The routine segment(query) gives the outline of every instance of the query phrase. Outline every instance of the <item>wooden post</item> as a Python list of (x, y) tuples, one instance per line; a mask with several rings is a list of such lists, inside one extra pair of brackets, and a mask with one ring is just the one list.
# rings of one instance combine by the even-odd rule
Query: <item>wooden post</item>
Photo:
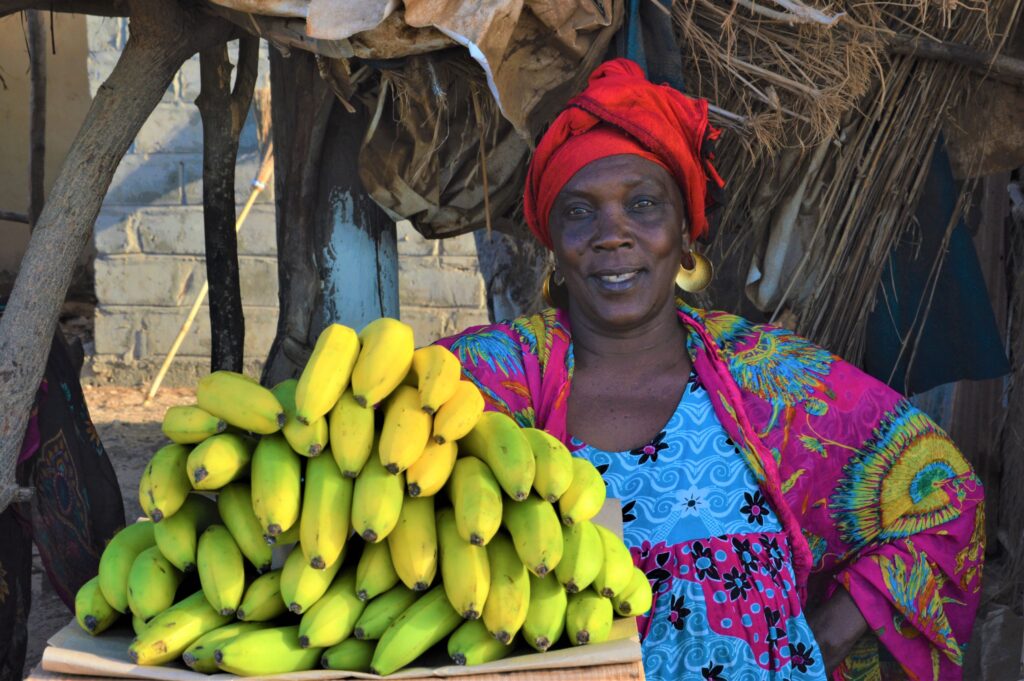
[(30, 111), (29, 132), (30, 143), (29, 164), (29, 198), (28, 213), (30, 228), (34, 226), (38, 220), (45, 200), (45, 150), (46, 120), (47, 58), (46, 51), (48, 33), (43, 10), (29, 10), (25, 12), (27, 23), (27, 38), (30, 66), (30, 84), (29, 107)]

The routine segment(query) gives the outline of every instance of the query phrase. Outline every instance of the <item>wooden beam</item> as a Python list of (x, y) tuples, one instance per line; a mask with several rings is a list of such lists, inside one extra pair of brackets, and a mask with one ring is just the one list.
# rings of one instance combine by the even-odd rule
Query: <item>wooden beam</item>
[(29, 121), (29, 196), (28, 215), (30, 227), (37, 223), (45, 198), (45, 179), (47, 60), (47, 52), (49, 32), (45, 16), (42, 10), (30, 10), (25, 13), (27, 26), (27, 40), (30, 66)]
[(129, 15), (129, 0), (0, 0), (0, 17), (26, 10), (40, 10), (67, 13), (85, 14), (99, 16), (124, 17)]
[(958, 63), (989, 77), (1016, 85), (1024, 84), (1024, 60), (979, 51), (966, 45), (918, 37), (897, 36), (890, 40), (889, 49), (893, 53), (910, 55), (922, 58)]

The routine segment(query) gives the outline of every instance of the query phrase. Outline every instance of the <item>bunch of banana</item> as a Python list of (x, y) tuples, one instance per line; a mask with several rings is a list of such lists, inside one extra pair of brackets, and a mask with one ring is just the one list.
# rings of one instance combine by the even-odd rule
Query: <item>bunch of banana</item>
[(304, 422), (296, 416), (296, 391), (298, 384), (297, 379), (287, 379), (274, 387), (271, 391), (283, 407), (286, 417), (281, 433), (295, 452), (308, 457), (316, 457), (327, 447), (329, 430), (328, 421), (324, 415)]
[(350, 531), (350, 515), (353, 491), (353, 480), (342, 475), (332, 455), (324, 455), (310, 460), (307, 465), (300, 520), (300, 548), (314, 569), (323, 569), (337, 561), (344, 547)]
[(127, 589), (127, 600), (129, 608), (135, 616), (147, 621), (168, 608), (174, 603), (175, 595), (182, 578), (182, 573), (173, 566), (162, 554), (158, 546), (153, 546), (140, 552), (133, 563), (128, 574)]
[(380, 318), (369, 323), (358, 335), (362, 346), (351, 375), (351, 387), (355, 399), (362, 407), (372, 407), (384, 400), (403, 380), (411, 367), (415, 346), (412, 328), (392, 318)]
[(252, 453), (252, 446), (247, 439), (237, 434), (225, 432), (208, 438), (198, 445), (189, 453), (186, 465), (187, 472), (193, 488), (199, 490), (217, 490), (244, 474), (248, 469)]
[(296, 524), (299, 519), (302, 491), (302, 463), (285, 439), (277, 435), (262, 437), (252, 456), (251, 475), (251, 492), (253, 509), (265, 534), (270, 537), (276, 537)]
[(330, 412), (347, 386), (360, 352), (360, 339), (354, 330), (339, 324), (330, 324), (320, 334), (309, 359), (297, 383), (294, 394), (297, 421), (310, 425)]
[(286, 416), (283, 408), (271, 391), (242, 374), (223, 370), (214, 372), (200, 380), (196, 393), (197, 403), (200, 408), (231, 425), (243, 430), (258, 434), (268, 434), (278, 432), (284, 425)]
[(313, 647), (303, 648), (299, 643), (298, 626), (264, 628), (244, 632), (220, 644), (214, 651), (214, 660), (220, 669), (241, 676), (258, 676), (287, 673), (312, 669), (319, 663), (322, 649)]
[(234, 539), (225, 526), (214, 524), (207, 528), (200, 537), (198, 547), (197, 560), (198, 572), (202, 591), (213, 608), (222, 615), (235, 615), (245, 591), (246, 577), (242, 555)]
[(156, 523), (142, 521), (127, 526), (115, 534), (104, 549), (99, 562), (98, 573), (99, 587), (106, 602), (119, 613), (128, 612), (128, 577), (134, 561), (141, 552), (155, 545), (153, 529)]
[(227, 426), (226, 422), (195, 405), (188, 406), (171, 406), (165, 413), (161, 428), (163, 433), (174, 443), (183, 444), (198, 444), (210, 436), (223, 432)]
[(140, 480), (139, 491), (140, 506), (147, 516), (156, 523), (176, 513), (192, 489), (186, 466), (190, 448), (180, 444), (172, 444), (163, 447), (156, 452), (148, 463)]

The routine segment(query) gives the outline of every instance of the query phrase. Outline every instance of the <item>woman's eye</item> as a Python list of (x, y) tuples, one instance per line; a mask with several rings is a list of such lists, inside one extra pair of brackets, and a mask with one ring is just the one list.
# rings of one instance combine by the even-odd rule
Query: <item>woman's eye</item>
[(572, 206), (567, 209), (567, 215), (570, 217), (580, 217), (584, 216), (588, 213), (585, 207), (579, 206)]
[(649, 208), (654, 206), (655, 202), (648, 198), (641, 198), (636, 200), (633, 204), (634, 208), (643, 209)]

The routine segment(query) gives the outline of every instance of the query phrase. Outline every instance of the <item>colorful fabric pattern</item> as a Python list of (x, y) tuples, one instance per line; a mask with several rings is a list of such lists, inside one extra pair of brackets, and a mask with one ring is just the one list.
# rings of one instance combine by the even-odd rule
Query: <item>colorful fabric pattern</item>
[[(688, 350), (721, 425), (739, 449), (770, 508), (776, 512), (791, 549), (798, 594), (805, 600), (810, 571), (829, 578), (829, 594), (840, 584), (849, 591), (878, 640), (911, 679), (960, 679), (963, 654), (978, 603), (984, 546), (983, 497), (981, 483), (944, 433), (896, 392), (847, 363), (790, 332), (725, 313), (695, 309), (679, 301), (679, 318), (689, 334)], [(488, 408), (505, 412), (522, 424), (541, 427), (568, 444), (565, 409), (573, 371), (571, 334), (565, 313), (548, 309), (537, 316), (475, 328), (441, 342), (458, 354), (467, 376), (483, 389)], [(879, 678), (879, 657), (865, 644), (834, 674), (835, 680)], [(482, 335), (487, 339), (486, 347), (473, 337)]]

